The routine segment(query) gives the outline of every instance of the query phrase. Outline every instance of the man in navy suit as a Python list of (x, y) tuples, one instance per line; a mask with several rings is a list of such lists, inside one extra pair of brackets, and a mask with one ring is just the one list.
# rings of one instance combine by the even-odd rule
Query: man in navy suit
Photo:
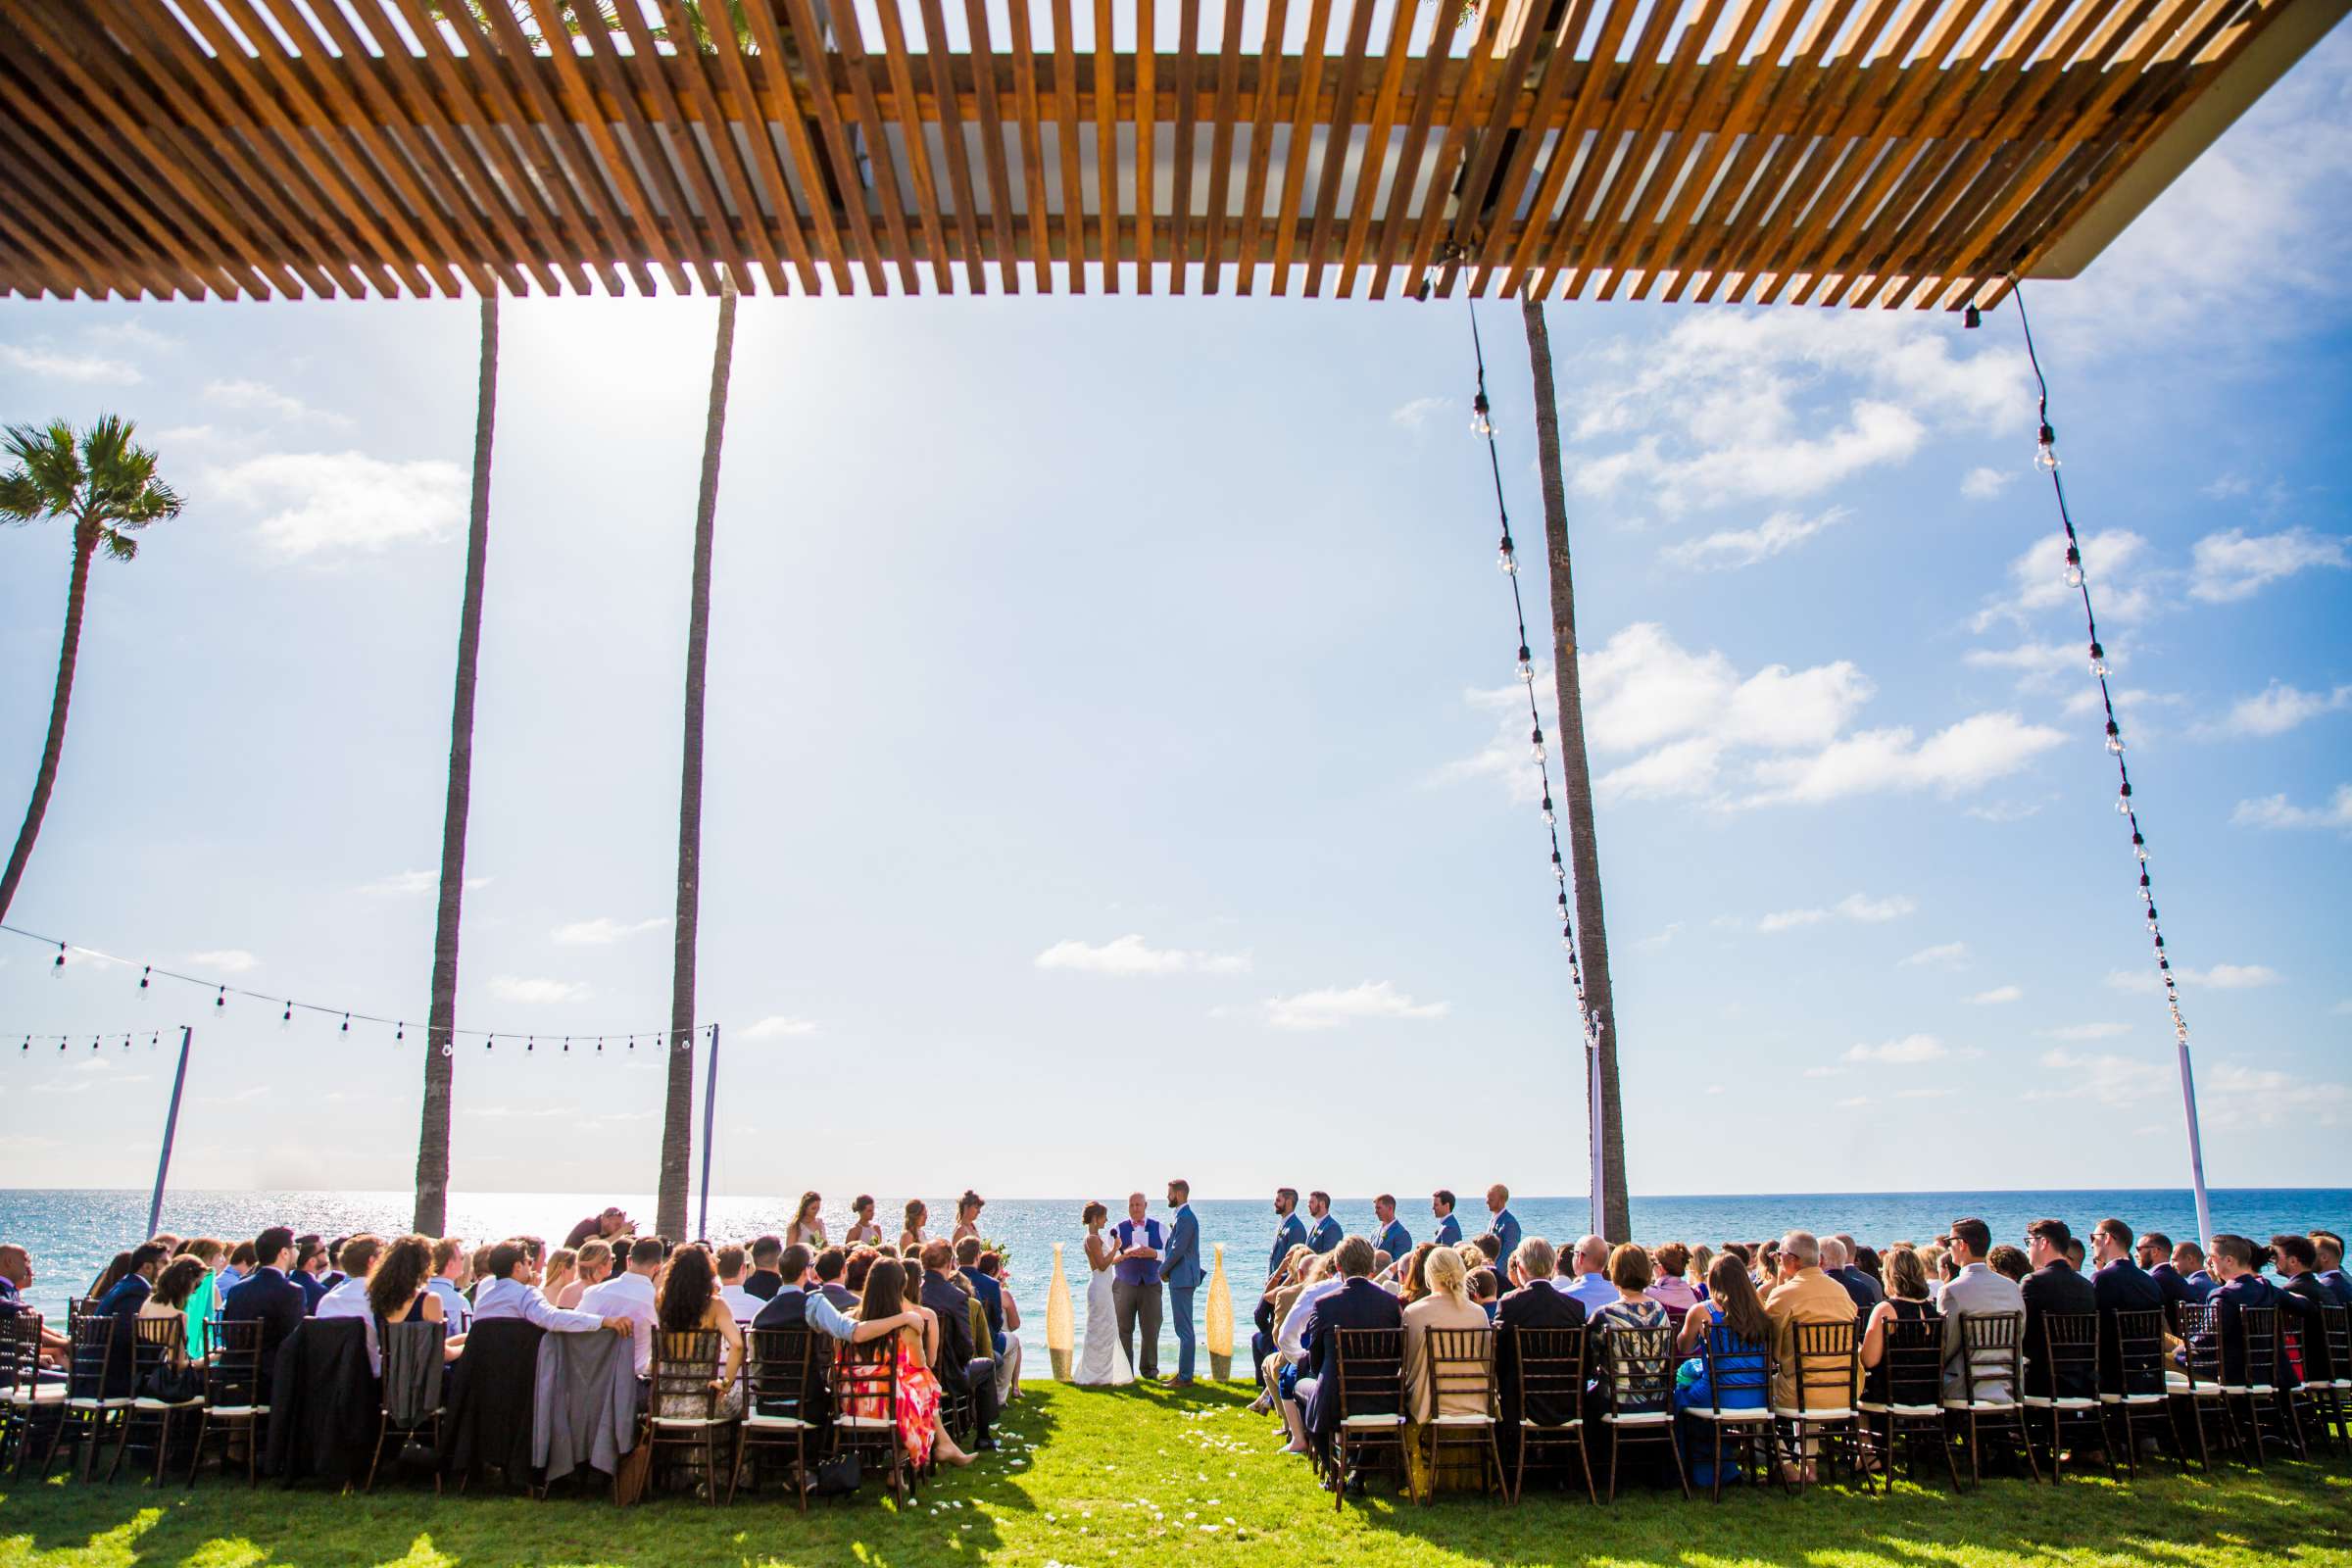
[(300, 1327), (308, 1312), (308, 1299), (301, 1286), (288, 1273), (297, 1255), (296, 1240), (288, 1227), (273, 1226), (262, 1231), (255, 1241), (257, 1266), (252, 1275), (225, 1294), (220, 1312), (223, 1322), (261, 1322), (257, 1402), (267, 1403), (279, 1347)]
[(2330, 1294), (2335, 1303), (2352, 1310), (2352, 1280), (2343, 1269), (2344, 1246), (2342, 1238), (2334, 1233), (2324, 1230), (2316, 1230), (2310, 1233), (2318, 1265), (2315, 1277), (2318, 1283)]
[(1496, 1310), (1495, 1370), (1498, 1395), (1499, 1418), (1496, 1431), (1502, 1463), (1513, 1464), (1518, 1450), (1523, 1415), (1544, 1424), (1561, 1424), (1579, 1416), (1575, 1400), (1539, 1396), (1540, 1405), (1521, 1411), (1518, 1331), (1525, 1330), (1587, 1330), (1587, 1313), (1581, 1301), (1555, 1288), (1556, 1251), (1544, 1238), (1527, 1238), (1505, 1261), (1513, 1289), (1501, 1298)]
[(328, 1289), (324, 1278), (329, 1267), (327, 1247), (322, 1239), (314, 1233), (294, 1238), (295, 1257), (289, 1278), (304, 1293), (306, 1312), (313, 1312)]
[(967, 1237), (955, 1245), (957, 1270), (984, 1308), (990, 1328), (995, 1354), (1000, 1357), (1004, 1354), (1007, 1340), (1003, 1307), (1003, 1292), (999, 1282), (981, 1273), (977, 1265), (984, 1248), (979, 1237)]
[[(1328, 1446), (1341, 1418), (1340, 1383), (1338, 1374), (1339, 1333), (1344, 1330), (1402, 1330), (1402, 1310), (1396, 1298), (1370, 1281), (1375, 1252), (1367, 1238), (1348, 1237), (1337, 1247), (1335, 1262), (1344, 1282), (1339, 1290), (1314, 1303), (1300, 1337), (1314, 1384), (1310, 1392), (1302, 1376), (1299, 1391), (1305, 1397), (1305, 1422), (1311, 1446), (1319, 1452)], [(1350, 1416), (1379, 1412), (1372, 1407), (1349, 1410)]]
[[(2246, 1384), (2251, 1379), (2271, 1382), (2282, 1389), (2296, 1386), (2299, 1380), (2283, 1351), (2283, 1330), (2296, 1323), (2307, 1338), (2317, 1322), (2317, 1307), (2303, 1297), (2283, 1291), (2260, 1274), (2257, 1265), (2258, 1250), (2250, 1239), (2232, 1234), (2216, 1235), (2210, 1262), (2222, 1280), (2208, 1299), (2217, 1309), (2217, 1325), (2221, 1338), (2222, 1381), (2225, 1386)], [(2243, 1311), (2255, 1308), (2273, 1308), (2278, 1337), (2273, 1341), (2273, 1366), (2249, 1366)]]
[(2096, 1308), (2101, 1320), (2099, 1388), (2101, 1393), (2162, 1392), (2158, 1389), (2126, 1390), (2116, 1314), (2127, 1312), (2164, 1311), (2166, 1303), (2160, 1285), (2132, 1259), (2132, 1232), (2119, 1218), (2102, 1219), (2092, 1234), (2092, 1255), (2098, 1265), (2091, 1278)]
[(1274, 1200), (1274, 1210), (1278, 1218), (1278, 1227), (1271, 1250), (1266, 1276), (1269, 1282), (1280, 1269), (1292, 1249), (1306, 1243), (1306, 1228), (1296, 1212), (1299, 1197), (1296, 1189), (1286, 1187), (1278, 1190)]
[(1508, 1209), (1509, 1194), (1507, 1187), (1497, 1183), (1489, 1189), (1485, 1199), (1491, 1215), (1488, 1231), (1496, 1236), (1500, 1244), (1496, 1261), (1506, 1267), (1521, 1242), (1521, 1225)]
[[(2321, 1309), (2338, 1304), (2317, 1274), (2318, 1249), (2308, 1236), (2281, 1233), (2273, 1237), (2269, 1249), (2278, 1277), (2278, 1290), (2306, 1303), (2308, 1310), (2298, 1337), (2302, 1362), (2301, 1372), (2304, 1383), (2324, 1383), (2345, 1375), (2334, 1363), (2318, 1315)], [(2283, 1308), (2282, 1315), (2295, 1309)]]
[(1331, 1199), (1327, 1193), (1315, 1190), (1308, 1195), (1308, 1214), (1313, 1221), (1307, 1236), (1307, 1244), (1318, 1255), (1332, 1252), (1341, 1243), (1344, 1233), (1338, 1221), (1330, 1214)]
[(1456, 1198), (1450, 1190), (1441, 1189), (1434, 1193), (1432, 1199), (1432, 1213), (1439, 1223), (1432, 1239), (1434, 1245), (1442, 1247), (1459, 1246), (1462, 1236), (1461, 1226), (1455, 1215)]
[(1374, 1204), (1378, 1227), (1374, 1240), (1376, 1250), (1387, 1253), (1393, 1262), (1402, 1260), (1413, 1249), (1409, 1234), (1396, 1217), (1396, 1204), (1393, 1195), (1384, 1194), (1376, 1198)]
[(1167, 1286), (1169, 1311), (1178, 1343), (1178, 1367), (1172, 1386), (1183, 1388), (1194, 1384), (1196, 1348), (1193, 1314), (1194, 1294), (1205, 1275), (1200, 1260), (1200, 1238), (1197, 1220), (1189, 1205), (1189, 1183), (1180, 1179), (1169, 1182), (1166, 1197), (1174, 1215), (1167, 1241), (1158, 1260), (1158, 1279)]
[(2137, 1264), (2158, 1287), (2168, 1326), (2177, 1326), (2179, 1306), (2184, 1302), (2195, 1303), (2203, 1300), (2205, 1293), (2189, 1288), (2181, 1272), (2173, 1264), (2174, 1245), (2164, 1233), (2152, 1232), (2140, 1235), (2135, 1247)]

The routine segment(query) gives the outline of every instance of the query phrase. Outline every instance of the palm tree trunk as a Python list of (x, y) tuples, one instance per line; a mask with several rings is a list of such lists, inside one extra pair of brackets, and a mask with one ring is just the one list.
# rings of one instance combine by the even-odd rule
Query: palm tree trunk
[(30, 801), (4, 873), (0, 873), (0, 920), (5, 918), (24, 874), (48, 807), (60, 763), (75, 669), (90, 568), (99, 537), (97, 530), (77, 523), (74, 531), (74, 556), (67, 610), (47, 733)]
[(731, 278), (722, 274), (697, 509), (685, 685), (670, 1038), (657, 1204), (657, 1232), (675, 1241), (685, 1237), (691, 1157), (700, 852), (706, 684), (716, 497), (738, 300)]
[(444, 1235), (450, 1161), (455, 1013), (475, 703), (488, 535), (498, 342), (498, 302), (495, 293), (483, 296), (480, 308), (480, 344), (469, 531), (457, 662), (428, 1025), (423, 1046), (423, 1089), (413, 1230), (432, 1238)]
[(1558, 711), (1557, 738), (1576, 904), (1578, 941), (1588, 1003), (1598, 1028), (1599, 1127), (1602, 1146), (1603, 1228), (1609, 1240), (1624, 1242), (1631, 1238), (1612, 998), (1591, 779), (1582, 708), (1574, 595), (1552, 366), (1542, 303), (1522, 297), (1523, 318), (1531, 356), (1542, 488), (1544, 508)]

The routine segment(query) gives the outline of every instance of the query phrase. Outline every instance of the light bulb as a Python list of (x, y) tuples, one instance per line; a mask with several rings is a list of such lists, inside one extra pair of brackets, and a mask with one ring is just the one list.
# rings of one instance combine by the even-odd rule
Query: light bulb
[(1490, 403), (1482, 389), (1474, 398), (1473, 411), (1470, 427), (1473, 434), (1480, 437), (1492, 436), (1493, 428), (1490, 416)]
[(1534, 676), (1531, 650), (1523, 643), (1518, 650), (1516, 668), (1520, 681), (1532, 683)]
[(1511, 543), (1506, 536), (1499, 548), (1497, 564), (1499, 569), (1506, 575), (1515, 575), (1518, 569), (1518, 564)]
[(2036, 466), (2045, 471), (2055, 471), (2060, 466), (2060, 462), (2050, 446), (2044, 445), (2037, 448), (2034, 462)]
[(2119, 814), (2129, 817), (2133, 809), (2132, 800), (2128, 797), (2119, 797), (2116, 804), (2116, 808)]
[(1565, 868), (1555, 861), (1551, 868), (1556, 882), (1564, 885), (1565, 877)]
[(1556, 825), (1556, 818), (1552, 799), (1546, 795), (1542, 802), (1542, 816), (1544, 821), (1547, 826)]

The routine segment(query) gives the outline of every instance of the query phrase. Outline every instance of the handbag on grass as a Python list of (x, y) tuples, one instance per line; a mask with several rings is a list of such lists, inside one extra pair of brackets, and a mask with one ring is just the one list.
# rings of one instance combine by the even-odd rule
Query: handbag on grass
[(820, 1496), (846, 1495), (857, 1492), (861, 1484), (861, 1466), (858, 1453), (850, 1450), (819, 1462), (814, 1471), (814, 1494)]
[(613, 1494), (616, 1506), (631, 1506), (642, 1500), (649, 1482), (652, 1464), (653, 1446), (650, 1442), (640, 1441), (620, 1458), (613, 1477)]

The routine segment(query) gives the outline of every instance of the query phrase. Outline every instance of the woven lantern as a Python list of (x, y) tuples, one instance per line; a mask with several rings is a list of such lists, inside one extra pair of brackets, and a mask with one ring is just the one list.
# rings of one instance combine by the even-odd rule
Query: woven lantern
[(1056, 1381), (1067, 1382), (1071, 1376), (1074, 1346), (1074, 1319), (1062, 1258), (1064, 1243), (1056, 1242), (1054, 1246), (1054, 1261), (1047, 1301), (1047, 1342), (1052, 1363), (1053, 1375)]
[(1210, 1359), (1212, 1377), (1220, 1382), (1231, 1377), (1234, 1335), (1232, 1299), (1225, 1273), (1224, 1243), (1215, 1243), (1205, 1317), (1205, 1341)]

